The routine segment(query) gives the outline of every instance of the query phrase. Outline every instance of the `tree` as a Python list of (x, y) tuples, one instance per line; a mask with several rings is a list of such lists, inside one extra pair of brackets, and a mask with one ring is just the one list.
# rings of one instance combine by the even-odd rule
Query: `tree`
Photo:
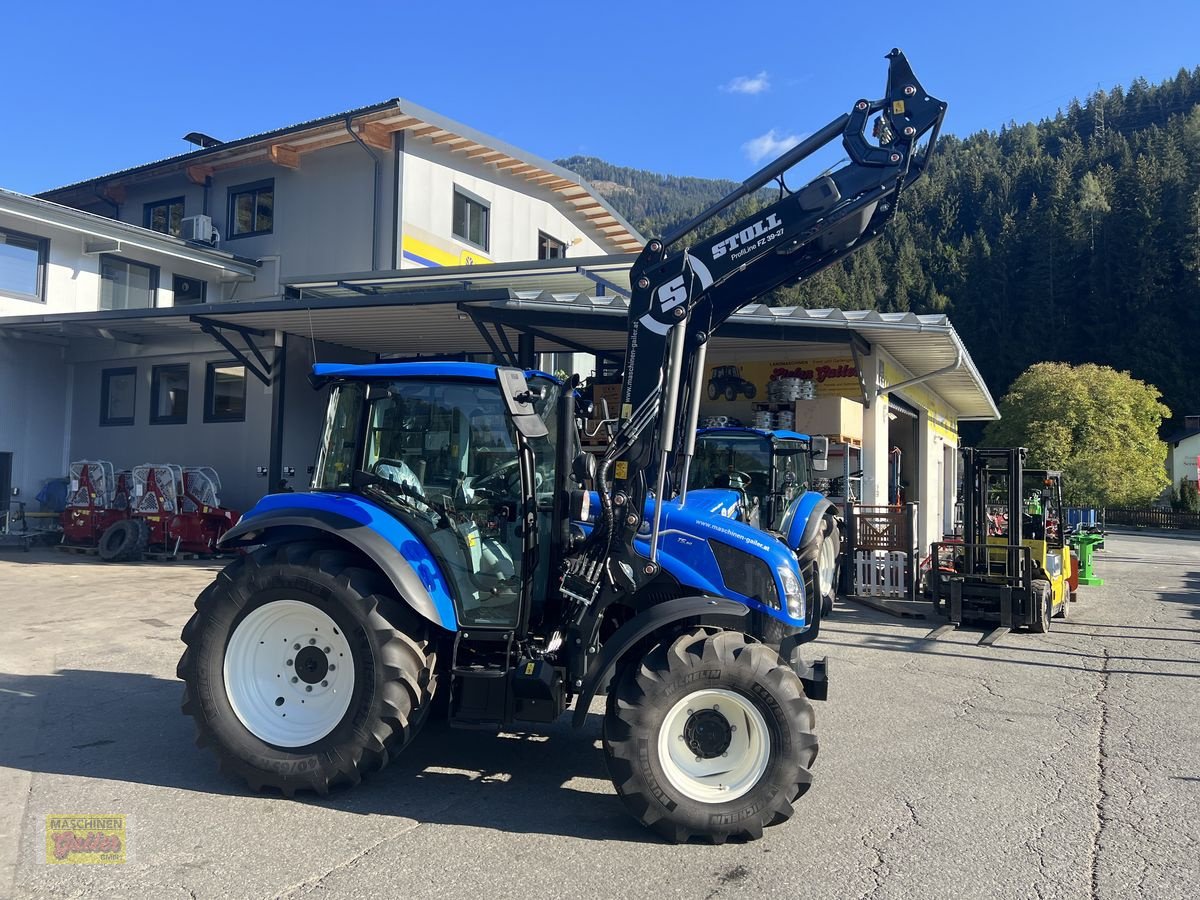
[(1185, 478), (1181, 480), (1178, 493), (1179, 499), (1178, 510), (1190, 513), (1200, 513), (1200, 494), (1198, 494), (1196, 483), (1188, 480)]
[(1166, 446), (1157, 433), (1168, 410), (1161, 402), (1158, 389), (1112, 368), (1090, 364), (1078, 366), (1049, 362), (1035, 364), (1020, 375), (1000, 402), (1001, 420), (988, 426), (984, 438), (985, 446), (1023, 446), (1029, 448), (1029, 467), (1063, 471), (1065, 501), (1070, 504), (1101, 507), (1145, 505), (1156, 499), (1170, 482), (1165, 471)]

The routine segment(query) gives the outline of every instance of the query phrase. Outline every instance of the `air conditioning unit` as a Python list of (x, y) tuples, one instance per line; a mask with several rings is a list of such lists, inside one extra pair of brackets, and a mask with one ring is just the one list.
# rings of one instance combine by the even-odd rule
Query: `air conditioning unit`
[(206, 215), (198, 215), (182, 218), (181, 223), (181, 236), (184, 240), (203, 243), (211, 245), (216, 244), (215, 233), (212, 218)]

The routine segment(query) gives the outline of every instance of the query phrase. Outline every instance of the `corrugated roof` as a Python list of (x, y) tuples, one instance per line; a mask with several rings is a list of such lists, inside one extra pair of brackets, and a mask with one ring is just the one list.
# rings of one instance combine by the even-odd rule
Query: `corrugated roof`
[(355, 140), (345, 128), (350, 120), (357, 136), (369, 145), (391, 150), (393, 133), (405, 132), (408, 139), (424, 139), (481, 166), (491, 166), (515, 179), (555, 193), (577, 221), (601, 243), (618, 252), (638, 252), (645, 240), (582, 176), (402, 98), (387, 101), (253, 135), (103, 175), (43, 192), (37, 196), (69, 204), (93, 201), (99, 191), (183, 173), (202, 184), (204, 175), (251, 163), (274, 163), (289, 167), (299, 167), (303, 154)]
[[(506, 318), (534, 330), (537, 351), (551, 352), (583, 348), (620, 353), (625, 349), (628, 301), (619, 295), (599, 296), (588, 293), (555, 293), (528, 287), (522, 290), (501, 284), (488, 286), (427, 283), (401, 293), (389, 292), (375, 297), (357, 293), (326, 298), (215, 304), (178, 308), (0, 318), (0, 331), (62, 339), (78, 334), (73, 327), (80, 325), (157, 340), (194, 336), (201, 330), (193, 315), (266, 331), (277, 330), (383, 355), (421, 355), (487, 352), (488, 346), (475, 323), (474, 316)], [(733, 316), (711, 343), (712, 350), (778, 350), (793, 329), (800, 345), (823, 335), (832, 343), (849, 342), (856, 336), (886, 351), (915, 378), (953, 365), (961, 355), (961, 366), (925, 382), (965, 420), (991, 420), (999, 416), (988, 389), (946, 316), (772, 307), (752, 304)]]

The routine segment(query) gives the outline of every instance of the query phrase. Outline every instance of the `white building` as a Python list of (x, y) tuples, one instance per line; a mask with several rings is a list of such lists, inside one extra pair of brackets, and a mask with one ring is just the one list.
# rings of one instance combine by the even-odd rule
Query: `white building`
[[(548, 259), (573, 272), (575, 261), (640, 249), (641, 237), (578, 175), (401, 99), (225, 143), (194, 133), (199, 150), (46, 192), (37, 198), (0, 192), (0, 487), (30, 501), (46, 479), (64, 474), (70, 458), (104, 458), (122, 468), (148, 461), (214, 466), (222, 476), (226, 503), (242, 508), (286, 478), (302, 480), (313, 451), (319, 399), (302, 384), (314, 356), (348, 362), (375, 361), (375, 354), (314, 339), (291, 342), (272, 317), (252, 328), (225, 321), (231, 311), (296, 309), (289, 282), (329, 272), (368, 271), (382, 278), (405, 270)], [(405, 311), (391, 307), (390, 321), (403, 330)]]
[(1167, 437), (1168, 454), (1166, 465), (1173, 487), (1178, 490), (1182, 480), (1186, 479), (1194, 484), (1200, 481), (1200, 416), (1185, 416), (1183, 428)]

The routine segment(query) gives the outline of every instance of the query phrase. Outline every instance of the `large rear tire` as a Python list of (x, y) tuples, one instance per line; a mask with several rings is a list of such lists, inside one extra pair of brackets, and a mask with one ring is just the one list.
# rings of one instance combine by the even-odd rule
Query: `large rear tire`
[(735, 632), (699, 629), (653, 649), (639, 664), (626, 667), (610, 695), (604, 726), (604, 751), (609, 772), (621, 800), (638, 820), (671, 842), (685, 842), (699, 837), (720, 844), (730, 838), (759, 839), (765, 827), (785, 821), (793, 815), (793, 803), (811, 786), (810, 768), (817, 752), (813, 710), (796, 675), (772, 649)]
[(198, 746), (207, 746), (217, 755), (222, 771), (243, 779), (252, 789), (275, 788), (290, 796), (303, 789), (325, 794), (334, 785), (359, 783), (362, 775), (382, 768), (415, 737), (428, 712), (435, 685), (436, 647), (428, 624), (394, 596), (390, 583), (360, 557), (327, 543), (300, 542), (265, 546), (227, 566), (196, 601), (196, 611), (181, 635), (187, 646), (176, 671), (185, 684), (182, 710), (196, 721)]

